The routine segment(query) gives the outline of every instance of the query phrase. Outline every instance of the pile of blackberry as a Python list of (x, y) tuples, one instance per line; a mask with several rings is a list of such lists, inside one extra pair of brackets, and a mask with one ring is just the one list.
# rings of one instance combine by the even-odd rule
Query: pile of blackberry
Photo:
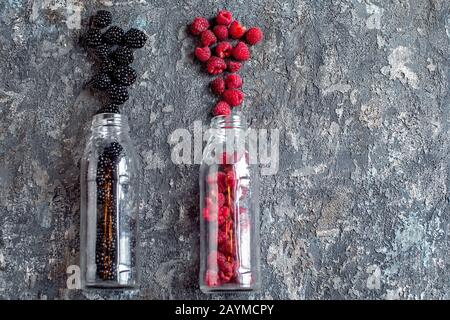
[(116, 204), (117, 184), (117, 165), (120, 160), (120, 156), (123, 149), (121, 145), (117, 142), (113, 142), (104, 148), (103, 152), (100, 156), (97, 165), (97, 173), (96, 177), (97, 189), (97, 206), (98, 210), (97, 223), (96, 246), (96, 254), (97, 274), (100, 279), (105, 280), (113, 280), (117, 279), (117, 223), (116, 218), (117, 208)]
[(109, 11), (103, 10), (99, 10), (91, 19), (89, 29), (82, 38), (82, 43), (93, 55), (98, 63), (97, 73), (88, 84), (91, 88), (99, 92), (106, 94), (108, 98), (108, 103), (101, 107), (97, 113), (120, 113), (120, 105), (124, 104), (129, 98), (128, 88), (136, 81), (137, 73), (130, 65), (134, 60), (134, 50), (144, 47), (147, 37), (144, 32), (135, 28), (131, 28), (126, 32), (121, 28), (117, 26), (111, 26), (112, 20), (112, 15)]

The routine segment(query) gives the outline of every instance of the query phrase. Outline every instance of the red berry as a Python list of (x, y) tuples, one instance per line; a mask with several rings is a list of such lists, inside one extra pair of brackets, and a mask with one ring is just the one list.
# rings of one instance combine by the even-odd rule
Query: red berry
[(234, 172), (235, 171), (228, 171), (226, 175), (226, 185), (230, 187), (231, 190), (233, 190), (236, 184), (236, 178)]
[(233, 48), (229, 42), (223, 41), (219, 43), (218, 43), (215, 49), (216, 55), (222, 59), (231, 56), (232, 52), (233, 52)]
[(214, 33), (210, 30), (206, 30), (201, 33), (200, 39), (203, 46), (211, 46), (211, 45), (216, 43), (217, 41), (217, 39)]
[(250, 57), (250, 52), (248, 47), (244, 42), (240, 41), (233, 49), (233, 56), (236, 60), (243, 61), (248, 60)]
[(216, 17), (216, 21), (218, 25), (223, 25), (227, 26), (231, 23), (232, 19), (232, 15), (229, 11), (225, 10), (220, 10), (222, 11), (219, 11)]
[(217, 199), (217, 203), (219, 207), (223, 207), (225, 203), (225, 199), (226, 201), (224, 194), (222, 193), (218, 193)]
[(205, 274), (205, 284), (209, 287), (215, 287), (219, 285), (220, 285), (220, 280), (218, 274), (218, 272), (214, 270), (207, 270)]
[(198, 35), (209, 28), (209, 24), (208, 20), (202, 17), (196, 17), (193, 21), (190, 26), (190, 30), (193, 35)]
[(206, 47), (199, 47), (195, 48), (194, 54), (197, 59), (202, 62), (205, 62), (209, 60), (211, 56), (211, 52), (209, 47), (205, 46)]
[(237, 21), (233, 21), (230, 26), (229, 29), (229, 35), (234, 39), (239, 39), (245, 34), (246, 30), (247, 29), (243, 26)]
[(258, 28), (256, 27), (252, 27), (246, 32), (245, 37), (246, 42), (250, 45), (254, 45), (258, 43), (262, 40), (263, 36), (263, 35), (262, 31)]
[(241, 66), (242, 65), (238, 62), (232, 61), (228, 61), (227, 64), (227, 70), (232, 73), (239, 71), (239, 70)]
[(213, 29), (213, 31), (216, 36), (218, 40), (222, 41), (227, 39), (228, 37), (228, 29), (226, 26), (222, 25), (216, 25)]
[(219, 270), (219, 275), (220, 279), (224, 282), (229, 282), (234, 275), (233, 266), (231, 263), (227, 262), (225, 262), (224, 265), (224, 267)]
[(223, 101), (219, 101), (216, 105), (213, 110), (213, 114), (214, 116), (227, 115), (231, 114), (231, 110), (230, 106), (227, 102)]
[(237, 74), (229, 74), (225, 79), (226, 88), (229, 89), (237, 89), (242, 87), (242, 81), (241, 77)]
[(221, 96), (223, 93), (225, 89), (225, 81), (222, 79), (224, 78), (217, 78), (210, 82), (210, 87), (213, 93), (219, 96)]
[(207, 62), (207, 70), (209, 74), (216, 75), (221, 73), (226, 69), (226, 65), (225, 61), (221, 58), (214, 56), (212, 56)]
[(240, 105), (243, 101), (244, 95), (241, 91), (234, 89), (227, 89), (229, 90), (225, 90), (222, 97), (228, 104), (234, 107)]

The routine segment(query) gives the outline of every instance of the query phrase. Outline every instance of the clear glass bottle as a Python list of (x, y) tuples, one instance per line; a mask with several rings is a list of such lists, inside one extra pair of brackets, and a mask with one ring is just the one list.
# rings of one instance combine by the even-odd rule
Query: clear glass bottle
[(258, 167), (249, 161), (249, 143), (247, 137), (247, 128), (243, 116), (235, 114), (228, 116), (217, 116), (212, 119), (209, 139), (204, 149), (199, 179), (200, 189), (200, 287), (203, 292), (244, 291), (258, 290), (260, 285), (259, 206), (258, 194), (259, 190)]
[(82, 281), (83, 287), (128, 288), (136, 288), (139, 283), (138, 242), (138, 224), (140, 177), (140, 163), (131, 142), (128, 123), (125, 117), (114, 113), (100, 113), (93, 117), (90, 136), (81, 162), (81, 197), (80, 260)]

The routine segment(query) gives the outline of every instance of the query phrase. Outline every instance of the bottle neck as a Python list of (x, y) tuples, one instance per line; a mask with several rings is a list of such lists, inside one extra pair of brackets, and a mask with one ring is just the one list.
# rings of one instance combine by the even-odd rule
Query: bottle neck
[(105, 137), (107, 136), (111, 136), (128, 135), (129, 131), (128, 121), (125, 117), (119, 114), (113, 113), (102, 113), (94, 115), (92, 122), (91, 129), (94, 135)]
[(243, 116), (239, 114), (231, 114), (233, 115), (221, 116), (217, 116), (211, 119), (211, 128), (214, 129), (226, 129), (245, 130), (247, 129), (247, 125), (244, 116)]

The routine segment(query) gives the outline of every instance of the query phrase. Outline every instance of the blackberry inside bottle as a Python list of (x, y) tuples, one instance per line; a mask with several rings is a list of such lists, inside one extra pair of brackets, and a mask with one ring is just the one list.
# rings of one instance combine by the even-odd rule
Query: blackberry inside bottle
[(138, 285), (139, 276), (137, 256), (137, 226), (139, 203), (140, 167), (128, 133), (129, 129), (125, 118), (119, 114), (109, 113), (98, 113), (93, 119), (91, 136), (85, 150), (81, 168), (81, 257), (82, 279), (84, 287), (134, 287)]

